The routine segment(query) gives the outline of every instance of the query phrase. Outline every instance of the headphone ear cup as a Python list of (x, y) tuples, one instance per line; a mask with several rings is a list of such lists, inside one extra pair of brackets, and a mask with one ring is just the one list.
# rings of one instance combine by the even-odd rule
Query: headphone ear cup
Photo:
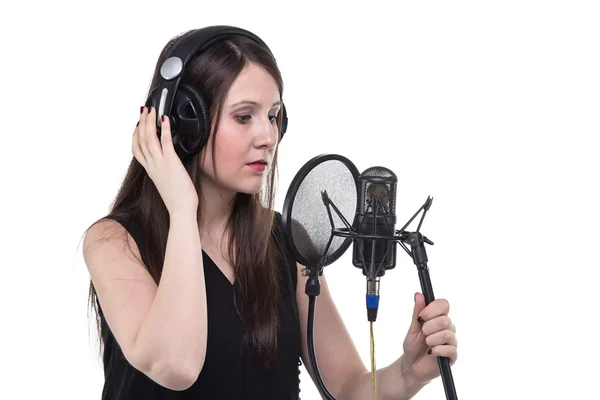
[(288, 122), (287, 112), (286, 109), (285, 104), (282, 104), (282, 111), (281, 109), (282, 114), (281, 133), (281, 139), (283, 139), (283, 137), (287, 130)]
[(172, 128), (173, 144), (178, 156), (183, 157), (198, 153), (206, 144), (208, 140), (210, 132), (210, 113), (209, 108), (203, 96), (195, 89), (191, 86), (186, 84), (180, 84), (174, 99), (170, 115), (170, 120)]

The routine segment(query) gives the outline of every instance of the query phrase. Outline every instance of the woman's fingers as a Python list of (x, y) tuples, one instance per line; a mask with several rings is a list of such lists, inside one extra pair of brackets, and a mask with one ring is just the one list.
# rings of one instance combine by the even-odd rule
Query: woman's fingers
[(441, 346), (436, 346), (432, 348), (428, 351), (428, 354), (437, 357), (448, 357), (451, 365), (455, 363), (458, 357), (457, 349), (455, 346), (447, 345), (439, 345)]
[(147, 131), (147, 123), (148, 123), (147, 119), (148, 111), (147, 107), (142, 106), (140, 110), (141, 112), (140, 119), (138, 127), (138, 143), (144, 157), (146, 164), (151, 161), (151, 155), (147, 145), (147, 139), (146, 141)]
[(163, 115), (161, 118), (161, 139), (160, 137), (163, 152), (174, 152), (172, 140), (172, 134), (170, 124), (170, 120), (167, 116)]
[(134, 131), (132, 139), (132, 152), (134, 156), (141, 165), (142, 165), (145, 169), (147, 164), (139, 143), (139, 121)]
[(159, 166), (155, 164), (161, 161), (165, 152), (175, 154), (169, 117), (161, 116), (161, 135), (159, 140), (156, 127), (156, 110), (152, 107), (146, 107), (142, 106), (140, 110), (140, 119), (134, 131), (132, 141), (132, 153), (141, 165), (149, 172), (148, 168), (153, 170)]
[(456, 333), (456, 329), (451, 319), (446, 315), (441, 315), (429, 320), (424, 323), (422, 327), (422, 331), (424, 335), (429, 336), (437, 332), (444, 330), (449, 330)]
[(450, 330), (442, 330), (444, 331), (437, 332), (431, 335), (426, 337), (426, 344), (430, 347), (434, 347), (440, 345), (448, 345), (457, 346), (457, 339), (455, 334)]
[(156, 126), (157, 122), (156, 117), (156, 111), (153, 107), (149, 107), (147, 113), (146, 117), (145, 130), (145, 136), (146, 146), (149, 152), (150, 156), (153, 160), (160, 160), (163, 154), (161, 146), (158, 139)]

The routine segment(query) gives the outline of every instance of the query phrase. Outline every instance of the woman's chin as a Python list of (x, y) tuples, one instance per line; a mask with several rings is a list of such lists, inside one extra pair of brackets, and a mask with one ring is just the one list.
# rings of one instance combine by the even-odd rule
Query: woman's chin
[(254, 181), (253, 183), (251, 179), (246, 182), (240, 182), (232, 188), (236, 193), (250, 194), (250, 195), (259, 193), (263, 188), (263, 181)]
[(261, 192), (262, 188), (262, 186), (258, 187), (249, 187), (239, 188), (238, 193), (241, 193), (251, 195), (257, 194)]

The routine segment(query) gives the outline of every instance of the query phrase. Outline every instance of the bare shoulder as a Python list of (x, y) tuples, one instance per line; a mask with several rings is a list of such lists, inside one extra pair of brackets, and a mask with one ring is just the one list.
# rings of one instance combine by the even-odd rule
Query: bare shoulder
[(85, 235), (83, 245), (83, 256), (90, 273), (104, 261), (107, 256), (116, 255), (115, 253), (130, 253), (131, 256), (140, 257), (139, 250), (135, 244), (133, 239), (124, 226), (115, 220), (111, 219), (101, 219), (90, 227)]
[[(94, 224), (86, 233), (83, 244), (83, 254), (86, 265), (97, 292), (107, 285), (127, 286), (127, 282), (152, 282), (155, 287), (154, 281), (141, 260), (140, 251), (132, 237), (122, 224), (112, 219), (103, 219)], [(98, 293), (99, 298), (103, 296)]]
[(141, 260), (139, 250), (134, 240), (125, 228), (115, 220), (106, 219), (99, 221), (89, 228), (85, 236), (83, 244), (83, 254), (86, 265), (99, 302), (107, 322), (112, 332), (121, 346), (125, 355), (134, 366), (144, 368), (133, 353), (136, 334), (138, 330), (143, 317), (151, 305), (157, 290), (157, 286)]

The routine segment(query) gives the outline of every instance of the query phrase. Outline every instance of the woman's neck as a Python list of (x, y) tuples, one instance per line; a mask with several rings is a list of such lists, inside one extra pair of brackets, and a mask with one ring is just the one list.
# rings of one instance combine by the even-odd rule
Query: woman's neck
[(203, 182), (201, 189), (200, 213), (199, 228), (201, 239), (206, 238), (207, 242), (220, 242), (222, 237), (227, 235), (226, 228), (236, 196), (236, 193), (214, 185), (213, 182)]

